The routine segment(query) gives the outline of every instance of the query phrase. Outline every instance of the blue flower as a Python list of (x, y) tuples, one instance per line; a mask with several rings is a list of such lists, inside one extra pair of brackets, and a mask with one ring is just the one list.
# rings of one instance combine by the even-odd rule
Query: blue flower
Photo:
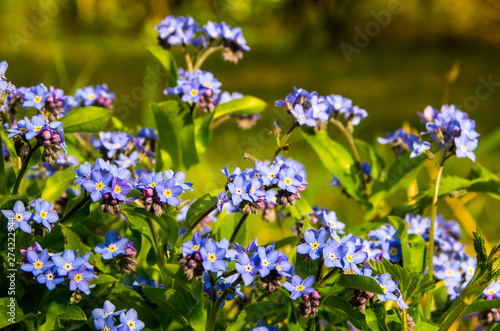
[(221, 270), (226, 272), (227, 268), (227, 264), (224, 260), (226, 254), (226, 250), (219, 247), (217, 243), (213, 239), (208, 239), (205, 243), (205, 245), (200, 249), (200, 253), (203, 260), (203, 266), (205, 271), (209, 271), (216, 272)]
[(13, 210), (1, 210), (2, 213), (8, 220), (7, 228), (12, 231), (18, 228), (27, 233), (31, 233), (31, 227), (29, 222), (31, 221), (33, 214), (25, 209), (23, 202), (19, 200), (15, 204)]
[(24, 119), (26, 127), (26, 130), (25, 137), (28, 141), (29, 140), (38, 135), (43, 129), (47, 127), (47, 123), (43, 115), (36, 115), (32, 117), (31, 122), (26, 116)]
[(34, 107), (40, 111), (44, 107), (45, 101), (48, 95), (49, 95), (48, 90), (42, 83), (38, 85), (33, 87), (30, 87), (28, 91), (24, 95), (24, 101), (22, 106), (25, 108)]
[(312, 111), (312, 117), (323, 122), (327, 122), (329, 118), (328, 108), (329, 108), (328, 102), (325, 101), (323, 97), (321, 101), (320, 100), (316, 92), (311, 93), (310, 103)]
[(8, 63), (6, 61), (2, 61), (1, 63), (0, 61), (0, 76), (1, 78), (5, 77), (5, 73), (8, 68)]
[(108, 232), (105, 236), (105, 243), (98, 244), (95, 248), (95, 252), (102, 255), (103, 259), (107, 260), (111, 260), (116, 256), (121, 254), (125, 254), (125, 249), (129, 240), (123, 237), (119, 238), (114, 232)]
[(415, 157), (423, 153), (431, 148), (431, 144), (430, 143), (425, 141), (421, 141), (416, 135), (411, 135), (409, 143), (408, 141), (409, 148), (412, 152), (411, 151), (410, 157)]
[(279, 255), (278, 252), (273, 249), (267, 253), (265, 248), (263, 247), (259, 247), (258, 249), (258, 253), (260, 260), (258, 271), (263, 279), (265, 276), (269, 275), (270, 271), (275, 269), (276, 267), (276, 263), (278, 259)]
[(396, 296), (393, 292), (397, 290), (397, 285), (396, 281), (390, 280), (392, 274), (386, 273), (382, 275), (381, 275), (379, 279), (377, 280), (384, 293), (384, 295), (377, 295), (379, 300), (384, 303), (387, 300), (393, 301), (397, 301), (397, 297)]
[(178, 197), (182, 192), (182, 187), (175, 185), (175, 178), (171, 178), (164, 182), (158, 184), (155, 189), (161, 202), (166, 203), (172, 206), (176, 206), (180, 204), (180, 200)]
[(38, 223), (42, 223), (43, 226), (46, 227), (49, 232), (51, 231), (51, 226), (50, 224), (54, 223), (59, 220), (59, 218), (56, 212), (52, 210), (52, 204), (46, 200), (36, 199), (35, 202), (35, 213), (33, 217), (33, 220)]
[(228, 188), (231, 193), (231, 196), (232, 202), (234, 206), (238, 206), (243, 200), (252, 201), (252, 200), (248, 194), (247, 188), (249, 186), (247, 181), (245, 181), (241, 175), (238, 175), (234, 177), (233, 182), (228, 184)]
[(216, 79), (214, 77), (213, 73), (209, 72), (204, 72), (200, 70), (196, 73), (198, 73), (198, 80), (199, 84), (205, 88), (210, 89), (215, 94), (220, 94), (221, 92), (220, 88), (222, 84)]
[(344, 268), (344, 264), (343, 260), (347, 252), (347, 247), (341, 244), (335, 240), (329, 240), (327, 245), (323, 250), (323, 255), (324, 263), (327, 268), (331, 268), (335, 267), (343, 269)]
[(309, 294), (315, 291), (311, 286), (313, 285), (315, 280), (314, 276), (310, 276), (303, 280), (297, 275), (294, 275), (291, 280), (291, 282), (286, 282), (282, 285), (287, 291), (291, 292), (290, 298), (295, 301), (304, 294)]
[(297, 253), (304, 255), (307, 254), (314, 260), (318, 259), (321, 255), (322, 251), (325, 246), (327, 236), (326, 229), (322, 228), (317, 231), (313, 229), (307, 229), (304, 235), (305, 243), (301, 244), (297, 247)]
[(295, 169), (290, 167), (291, 168), (282, 169), (280, 172), (279, 177), (278, 186), (280, 189), (285, 190), (293, 194), (295, 194), (298, 192), (297, 187), (298, 187), (302, 184), (301, 181), (296, 178), (296, 171)]
[(192, 187), (193, 183), (189, 182), (185, 182), (186, 176), (183, 172), (177, 172), (175, 173), (171, 170), (169, 170), (164, 172), (165, 176), (165, 180), (170, 180), (168, 179), (173, 178), (175, 181), (175, 185), (181, 187), (183, 191), (183, 193), (186, 191), (193, 191)]
[(261, 190), (262, 184), (262, 183), (261, 179), (254, 179), (249, 182), (248, 190), (248, 194), (251, 199), (255, 202), (259, 201), (259, 197), (263, 197), (266, 195), (266, 191), (262, 189)]
[(70, 291), (75, 291), (78, 289), (88, 295), (90, 294), (90, 290), (89, 283), (94, 277), (94, 271), (87, 269), (85, 265), (81, 265), (76, 269), (71, 270), (68, 274), (68, 277), (70, 281), (69, 286)]
[(145, 325), (142, 321), (138, 320), (138, 318), (137, 313), (135, 309), (131, 309), (127, 311), (129, 312), (122, 312), (120, 316), (120, 319), (121, 325), (119, 329), (121, 331), (136, 331), (141, 330), (143, 329)]
[(52, 267), (46, 270), (43, 274), (39, 274), (37, 277), (37, 282), (41, 284), (45, 284), (48, 290), (53, 290), (57, 284), (61, 283), (64, 281), (64, 277), (61, 276), (57, 274), (57, 269), (59, 269), (55, 266), (52, 266)]
[(121, 167), (122, 168), (128, 168), (135, 165), (138, 161), (139, 153), (138, 151), (134, 151), (128, 156), (123, 155), (125, 154), (121, 154), (117, 157), (119, 157), (119, 160), (115, 160), (115, 163)]
[(235, 266), (236, 270), (241, 276), (244, 282), (245, 286), (248, 286), (252, 284), (254, 280), (254, 276), (256, 275), (259, 270), (259, 254), (254, 252), (249, 259), (248, 255), (244, 252), (240, 252), (237, 259), (238, 263)]
[(299, 104), (297, 104), (290, 112), (293, 114), (300, 126), (301, 125), (306, 125), (311, 127), (315, 127), (317, 124), (316, 120), (312, 117), (313, 115), (313, 109), (304, 110), (303, 106)]
[(162, 172), (155, 173), (153, 170), (149, 173), (147, 173), (143, 174), (137, 186), (138, 189), (152, 188), (153, 190), (156, 186), (156, 185), (165, 181), (165, 178)]
[(202, 27), (202, 31), (205, 33), (208, 38), (217, 39), (219, 39), (222, 35), (222, 30), (220, 25), (216, 23), (209, 21), (208, 21), (205, 26)]
[(104, 194), (112, 192), (109, 186), (112, 182), (113, 176), (112, 174), (108, 173), (103, 176), (99, 170), (93, 170), (90, 175), (90, 179), (85, 181), (83, 184), (84, 187), (87, 192), (91, 193), (90, 196), (92, 201), (96, 202), (101, 199)]
[(383, 257), (388, 260), (394, 263), (396, 263), (400, 261), (402, 257), (402, 253), (401, 240), (398, 238), (394, 238), (396, 239), (389, 240), (382, 242), (382, 245)]
[(280, 170), (280, 165), (276, 163), (273, 164), (269, 166), (264, 165), (260, 166), (259, 171), (261, 175), (261, 179), (263, 180), (263, 184), (266, 185), (273, 185), (278, 183), (278, 177)]
[(463, 134), (459, 137), (454, 139), (455, 147), (456, 145), (456, 150), (455, 155), (456, 153), (457, 158), (462, 158), (467, 157), (473, 161), (474, 162), (476, 161), (476, 157), (474, 153), (473, 152), (477, 147), (479, 142), (475, 139), (471, 139), (465, 134)]
[(356, 274), (360, 274), (361, 272), (358, 266), (358, 264), (360, 264), (367, 260), (368, 255), (366, 252), (362, 251), (357, 251), (355, 242), (350, 241), (346, 243), (347, 249), (347, 250), (346, 254), (343, 260), (344, 264), (344, 270), (347, 270), (352, 269)]
[(193, 240), (184, 242), (182, 245), (181, 253), (185, 256), (188, 255), (193, 254), (200, 251), (204, 244), (205, 240), (201, 237), (199, 233), (194, 233), (193, 236)]
[(111, 196), (115, 199), (119, 201), (125, 201), (126, 199), (126, 194), (130, 193), (131, 191), (131, 187), (126, 179), (121, 179), (116, 177), (112, 179), (111, 186)]
[(114, 326), (114, 321), (113, 316), (109, 316), (106, 318), (95, 318), (94, 321), (94, 325), (97, 330), (102, 331), (116, 331), (117, 329), (118, 328)]
[(85, 163), (80, 165), (78, 169), (74, 169), (75, 173), (76, 173), (75, 178), (74, 186), (82, 184), (85, 181), (89, 179), (92, 171), (92, 167), (90, 163), (87, 160)]
[(27, 257), (28, 263), (21, 265), (20, 270), (27, 272), (31, 272), (35, 277), (41, 274), (45, 271), (51, 268), (54, 264), (54, 262), (48, 260), (49, 258), (49, 254), (47, 249), (45, 249), (38, 255), (35, 251), (31, 250), (27, 252)]
[(64, 252), (62, 256), (53, 256), (52, 259), (56, 267), (58, 267), (57, 274), (60, 276), (65, 276), (71, 271), (80, 267), (80, 266), (85, 264), (85, 261), (81, 258), (77, 258), (75, 251), (69, 249)]
[(333, 211), (328, 212), (325, 208), (322, 212), (319, 216), (320, 216), (320, 220), (324, 223), (329, 227), (330, 232), (335, 231), (339, 231), (344, 230), (345, 226), (345, 224), (339, 221), (338, 220), (335, 212)]
[(279, 331), (279, 325), (272, 327), (266, 327), (264, 322), (260, 321), (259, 321), (256, 328), (251, 329), (251, 331)]
[(22, 119), (18, 121), (17, 120), (16, 127), (13, 126), (12, 128), (7, 130), (9, 133), (9, 135), (7, 136), (9, 139), (18, 135), (22, 135), (21, 136), (25, 135), (27, 129), (26, 128), (26, 121), (23, 119)]

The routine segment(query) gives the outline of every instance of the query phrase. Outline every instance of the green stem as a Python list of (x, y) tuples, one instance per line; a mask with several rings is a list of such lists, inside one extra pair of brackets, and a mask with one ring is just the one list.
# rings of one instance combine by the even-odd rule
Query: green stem
[(68, 219), (72, 216), (84, 205), (90, 200), (90, 195), (86, 195), (81, 199), (77, 205), (76, 205), (67, 213), (60, 219), (59, 223), (62, 223)]
[(24, 176), (30, 161), (30, 160), (38, 148), (42, 146), (42, 144), (41, 143), (37, 143), (34, 147), (30, 149), (26, 157), (23, 161), (21, 168), (16, 179), (16, 181), (13, 188), (12, 195), (16, 195), (17, 194), (22, 180)]
[(223, 294), (216, 303), (212, 305), (212, 307), (208, 320), (206, 327), (206, 331), (210, 331), (214, 330), (217, 314), (220, 307), (230, 293), (230, 291), (234, 291), (237, 285), (242, 282), (242, 278), (240, 275), (237, 280), (230, 286), (225, 290)]
[(232, 243), (233, 243), (236, 238), (238, 232), (248, 216), (248, 214), (243, 214), (240, 220), (236, 226), (232, 234), (229, 242)]
[(271, 162), (274, 162), (274, 160), (279, 154), (284, 148), (285, 150), (285, 144), (294, 129), (299, 126), (298, 122), (296, 122), (295, 119), (288, 131), (283, 137), (280, 142), (279, 145), (275, 151), (275, 152), (272, 159), (271, 158)]
[[(323, 262), (323, 256), (320, 256), (319, 263), (316, 274), (315, 282), (313, 283), (318, 283), (319, 280), (322, 272)], [(314, 287), (314, 284), (313, 285)]]
[(403, 331), (407, 331), (409, 330), (408, 323), (408, 317), (407, 310), (403, 309), (402, 311), (403, 317), (402, 315), (403, 319)]
[[(443, 170), (443, 164), (446, 157), (447, 150), (445, 148), (442, 161), (440, 164), (436, 178), (434, 191), (431, 209), (431, 221), (429, 242), (427, 254), (427, 258), (428, 274), (431, 280), (433, 278), (433, 264), (435, 236), (435, 224), (437, 213), (438, 202), (439, 194), (439, 186)], [(427, 318), (430, 318), (432, 299), (432, 290), (428, 290), (426, 296), (427, 294), (426, 303), (426, 314)]]
[(449, 314), (441, 325), (439, 331), (445, 331), (449, 329), (467, 306), (469, 304), (461, 300), (457, 300), (450, 308), (451, 313)]
[(366, 185), (364, 173), (363, 173), (361, 165), (361, 160), (353, 137), (349, 131), (347, 129), (339, 120), (332, 118), (330, 120), (333, 124), (339, 128), (346, 138), (349, 144), (352, 151), (353, 155), (360, 179), (361, 184), (363, 189), (366, 190)]
[(195, 72), (199, 69), (200, 69), (205, 60), (212, 54), (217, 51), (223, 48), (223, 46), (218, 46), (216, 47), (212, 47), (208, 49), (199, 57), (195, 63), (193, 70), (193, 72)]
[(181, 243), (184, 242), (187, 237), (202, 220), (206, 217), (213, 211), (217, 208), (217, 205), (215, 204), (211, 207), (204, 213), (189, 227), (181, 238)]
[(161, 280), (162, 278), (162, 281), (166, 274), (165, 269), (166, 264), (165, 263), (165, 258), (162, 245), (161, 245), (159, 232), (156, 223), (153, 218), (149, 218), (154, 235), (155, 239), (157, 255), (158, 257), (160, 270), (161, 272)]
[(193, 70), (193, 66), (191, 58), (188, 51), (187, 50), (186, 46), (183, 43), (182, 48), (183, 52), (185, 57), (186, 65), (189, 72), (194, 72)]
[(216, 294), (216, 285), (214, 277), (212, 272), (210, 271), (208, 271), (209, 278), (210, 282), (211, 290), (211, 299), (213, 304), (216, 304), (216, 299), (217, 301)]
[(321, 287), (322, 284), (332, 276), (336, 274), (338, 272), (339, 268), (334, 268), (323, 277), (319, 282), (317, 286), (317, 288)]

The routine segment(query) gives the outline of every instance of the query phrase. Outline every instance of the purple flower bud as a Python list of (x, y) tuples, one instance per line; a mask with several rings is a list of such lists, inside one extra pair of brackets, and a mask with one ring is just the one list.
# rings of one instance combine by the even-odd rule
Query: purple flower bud
[(51, 139), (52, 142), (55, 143), (59, 143), (61, 142), (61, 138), (59, 134), (54, 134)]
[(42, 137), (44, 140), (48, 140), (51, 139), (52, 135), (52, 131), (49, 129), (47, 129), (42, 132)]
[(304, 301), (308, 301), (309, 299), (309, 295), (308, 294), (304, 294), (302, 297)]
[(311, 293), (311, 298), (317, 300), (318, 300), (322, 297), (320, 295), (317, 291), (313, 291), (315, 292)]
[(205, 92), (205, 94), (207, 97), (211, 97), (213, 95), (213, 91), (211, 89), (207, 89)]
[(149, 188), (146, 188), (142, 191), (145, 196), (148, 197), (152, 197), (154, 194), (154, 190), (152, 188), (148, 187)]

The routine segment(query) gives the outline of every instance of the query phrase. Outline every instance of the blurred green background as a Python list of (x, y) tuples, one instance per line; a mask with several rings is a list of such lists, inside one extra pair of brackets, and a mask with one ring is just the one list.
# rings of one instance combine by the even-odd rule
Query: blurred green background
[[(191, 15), (201, 26), (208, 21), (225, 21), (233, 27), (240, 26), (251, 49), (237, 65), (223, 63), (217, 53), (202, 68), (213, 72), (223, 84), (223, 89), (261, 97), (269, 104), (257, 126), (244, 132), (233, 122), (226, 122), (215, 131), (212, 142), (200, 164), (188, 170), (188, 178), (195, 182), (193, 198), (223, 186), (224, 179), (219, 171), (224, 165), (245, 167), (251, 165), (240, 157), (246, 151), (261, 159), (269, 158), (276, 146), (268, 134), (274, 120), (284, 124), (283, 110), (274, 107), (275, 100), (282, 99), (296, 86), (311, 91), (316, 90), (320, 95), (341, 94), (368, 111), (369, 117), (356, 128), (356, 136), (376, 145), (377, 150), (390, 163), (394, 158), (389, 148), (376, 144), (376, 137), (397, 129), (406, 121), (423, 131), (416, 113), (429, 104), (439, 109), (444, 100), (457, 105), (477, 121), (477, 131), (481, 133), (479, 144), (490, 136), (499, 136), (500, 74), (500, 3), (494, 0), (402, 0), (398, 1), (372, 0), (349, 1), (259, 0), (178, 1), (75, 0), (16, 1), (0, 0), (0, 60), (8, 60), (9, 66), (7, 77), (17, 86), (31, 86), (41, 82), (63, 88), (68, 94), (85, 85), (107, 83), (117, 96), (115, 115), (130, 126), (152, 125), (147, 103), (161, 101), (166, 81), (155, 61), (146, 53), (146, 48), (157, 43), (155, 25), (167, 15)], [(328, 185), (331, 178), (317, 157), (297, 132), (290, 140), (293, 146), (288, 155), (305, 164), (311, 185), (304, 195), (309, 202), (337, 211), (340, 220), (350, 225), (358, 224), (362, 219), (359, 206)], [(480, 196), (467, 202), (467, 207), (474, 219), (479, 220), (490, 241), (500, 238), (496, 216), (500, 211), (498, 200)], [(478, 151), (478, 161), (496, 173), (500, 172), (500, 158), (497, 145)], [(451, 159), (444, 173), (466, 175), (472, 164), (468, 159)], [(447, 87), (447, 74), (454, 64), (459, 68), (457, 79)], [(439, 211), (449, 218), (456, 217), (444, 203)], [(421, 190), (430, 185), (424, 171), (420, 183)], [(179, 66), (184, 66), (181, 55), (175, 51)], [(402, 192), (394, 201), (399, 201), (405, 196)], [(486, 87), (484, 81), (494, 82)], [(333, 137), (341, 137), (332, 130)]]

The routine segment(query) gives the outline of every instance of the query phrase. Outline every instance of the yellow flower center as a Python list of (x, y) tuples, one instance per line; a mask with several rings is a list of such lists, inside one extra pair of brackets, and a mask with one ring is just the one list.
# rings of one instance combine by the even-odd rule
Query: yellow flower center
[(47, 276), (47, 280), (53, 280), (54, 278), (53, 274), (48, 274)]
[(303, 115), (301, 115), (300, 118), (301, 120), (305, 121), (308, 119)]
[(211, 88), (211, 84), (208, 82), (206, 82), (205, 85), (207, 88)]
[(82, 275), (80, 274), (76, 274), (74, 278), (75, 281), (78, 282), (82, 280)]
[(348, 255), (347, 258), (348, 261), (350, 262), (354, 261), (353, 260), (352, 256)]
[(38, 103), (41, 102), (42, 98), (40, 96), (36, 96), (34, 100), (37, 104)]
[(198, 95), (198, 91), (193, 89), (190, 94), (192, 95), (190, 96), (194, 96), (193, 97)]
[(120, 144), (119, 143), (115, 143), (113, 146), (113, 148), (117, 149), (120, 148)]
[(112, 252), (116, 251), (117, 248), (115, 248), (117, 247), (113, 244), (108, 247), (108, 248), (110, 252)]
[(242, 194), (242, 189), (241, 188), (237, 188), (235, 192), (237, 192), (235, 193), (239, 195)]
[(154, 188), (156, 185), (155, 181), (154, 183), (153, 181), (150, 185), (151, 188)]
[(262, 265), (266, 266), (266, 268), (269, 264), (269, 263), (266, 259), (262, 261)]
[(452, 269), (448, 269), (446, 273), (447, 273), (448, 276), (452, 276), (454, 273), (454, 271)]
[(70, 270), (72, 267), (73, 266), (69, 263), (66, 263), (64, 266), (64, 267), (66, 270)]
[(173, 194), (172, 193), (170, 189), (167, 189), (164, 191), (164, 195), (168, 197), (169, 197)]
[(391, 250), (390, 248), (390, 254), (393, 255), (397, 255), (398, 251), (396, 248), (392, 248)]
[(461, 148), (462, 151), (465, 152), (467, 151), (467, 149), (465, 145), (462, 145)]
[(96, 184), (96, 189), (98, 190), (102, 190), (104, 188), (104, 184), (101, 182), (100, 182)]
[(212, 253), (208, 255), (208, 259), (212, 262), (214, 262), (216, 259), (216, 257), (214, 253)]
[(335, 252), (334, 254), (333, 252), (329, 254), (329, 259), (333, 259), (332, 260), (336, 258)]
[(89, 95), (89, 99), (93, 100), (93, 98), (94, 100), (96, 96), (94, 94), (90, 94), (92, 95)]
[(40, 261), (36, 261), (38, 262), (35, 262), (34, 266), (37, 270), (38, 269), (42, 268), (43, 264), (44, 263)]
[(219, 297), (222, 296), (223, 292), (222, 290), (218, 290), (217, 293), (217, 294)]
[(198, 246), (200, 245), (196, 245), (194, 246), (193, 247), (193, 251), (198, 251), (200, 247)]
[(271, 173), (267, 176), (272, 179), (276, 177), (276, 174), (275, 173)]
[(254, 188), (251, 188), (250, 191), (252, 193), (254, 193), (255, 189), (254, 191)]
[(135, 323), (132, 321), (131, 321), (126, 324), (130, 327), (128, 328), (134, 328), (135, 327)]
[(296, 290), (298, 291), (302, 291), (306, 288), (302, 285), (300, 285), (296, 287)]
[(247, 265), (246, 264), (245, 269), (247, 272), (251, 272), (253, 268), (252, 267), (251, 265)]
[(37, 132), (41, 130), (41, 126), (36, 126), (34, 129), (35, 132)]
[(280, 271), (281, 269), (280, 265), (277, 265), (276, 268), (276, 270)]
[(116, 193), (120, 193), (121, 191), (121, 187), (117, 185), (116, 185), (114, 189), (115, 194)]
[(21, 133), (26, 131), (26, 128), (21, 128), (20, 127), (19, 132), (21, 132)]
[(489, 293), (491, 295), (495, 294), (495, 292), (492, 288), (491, 290), (490, 288)]
[(315, 242), (312, 244), (312, 248), (315, 249), (317, 249), (319, 247), (319, 243)]
[(16, 220), (20, 222), (20, 220), (21, 222), (23, 218), (22, 214), (16, 214)]
[(385, 286), (382, 285), (380, 286), (384, 293), (386, 293), (386, 291), (387, 291)]
[(286, 178), (284, 182), (285, 182), (286, 185), (290, 185), (291, 184), (291, 180), (288, 178)]
[(48, 216), (47, 215), (45, 211), (41, 211), (40, 213), (40, 217), (43, 219), (44, 219)]

